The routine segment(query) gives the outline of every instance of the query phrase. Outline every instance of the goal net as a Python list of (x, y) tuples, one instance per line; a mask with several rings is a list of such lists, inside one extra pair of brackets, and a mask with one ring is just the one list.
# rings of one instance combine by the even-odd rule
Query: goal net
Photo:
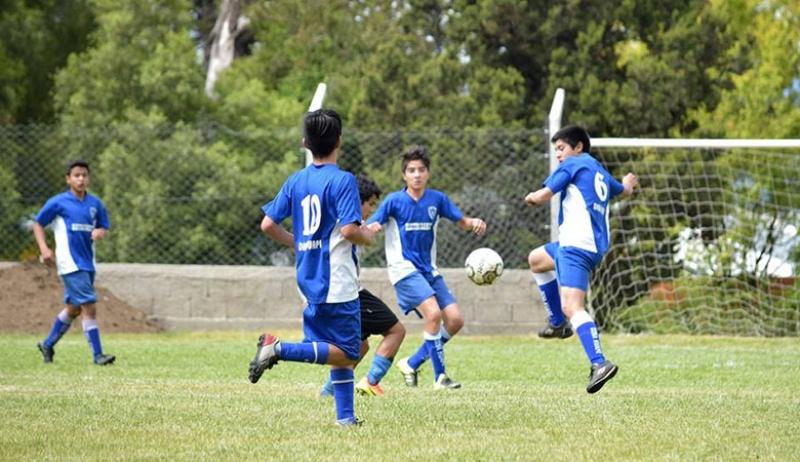
[(639, 176), (641, 186), (630, 199), (613, 201), (610, 213), (611, 245), (601, 265), (595, 270), (589, 295), (589, 305), (601, 325), (610, 330), (626, 332), (681, 333), (766, 336), (797, 335), (800, 331), (800, 282), (797, 277), (800, 254), (798, 231), (800, 223), (800, 144), (795, 140), (644, 140), (607, 138), (592, 140), (592, 153), (619, 179), (630, 170)]

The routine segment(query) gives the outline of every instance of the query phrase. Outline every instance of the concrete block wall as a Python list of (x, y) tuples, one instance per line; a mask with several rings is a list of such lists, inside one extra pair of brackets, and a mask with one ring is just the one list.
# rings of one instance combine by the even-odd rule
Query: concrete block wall
[[(168, 329), (187, 330), (217, 330), (234, 329), (257, 330), (268, 328), (300, 328), (302, 320), (302, 304), (296, 287), (294, 267), (220, 266), (185, 265), (125, 264), (100, 263), (98, 269), (96, 283), (112, 291), (118, 297), (152, 317), (163, 321)], [(465, 315), (464, 334), (526, 334), (538, 330), (547, 320), (538, 291), (534, 286), (527, 270), (507, 270), (493, 286), (476, 286), (468, 280), (461, 268), (441, 270)], [(385, 301), (410, 331), (421, 331), (421, 323), (414, 314), (405, 317), (399, 313), (393, 288), (389, 283), (386, 268), (364, 268), (361, 274), (363, 286)]]

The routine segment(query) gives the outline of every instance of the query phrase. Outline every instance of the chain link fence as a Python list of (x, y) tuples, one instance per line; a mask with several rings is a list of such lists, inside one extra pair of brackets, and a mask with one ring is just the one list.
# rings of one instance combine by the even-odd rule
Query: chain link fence
[[(30, 229), (34, 216), (49, 197), (66, 189), (64, 168), (69, 160), (80, 158), (91, 162), (91, 192), (104, 200), (113, 226), (107, 239), (97, 245), (98, 262), (246, 265), (293, 265), (293, 253), (260, 234), (261, 206), (272, 198), (288, 175), (303, 166), (304, 155), (299, 148), (300, 128), (240, 131), (212, 124), (156, 126), (121, 125), (101, 128), (30, 125), (0, 127), (0, 260), (20, 261), (37, 257), (38, 251)], [(371, 176), (386, 194), (403, 186), (399, 155), (413, 144), (426, 145), (432, 158), (430, 187), (445, 191), (465, 214), (484, 218), (489, 226), (486, 236), (476, 237), (445, 221), (439, 227), (438, 262), (441, 267), (461, 267), (470, 250), (488, 245), (504, 256), (507, 267), (525, 268), (527, 251), (549, 240), (549, 207), (526, 207), (522, 197), (539, 186), (550, 170), (543, 130), (450, 129), (419, 131), (398, 130), (375, 132), (345, 130), (339, 162), (342, 168)], [(384, 266), (385, 260), (382, 241), (363, 254), (364, 266)]]

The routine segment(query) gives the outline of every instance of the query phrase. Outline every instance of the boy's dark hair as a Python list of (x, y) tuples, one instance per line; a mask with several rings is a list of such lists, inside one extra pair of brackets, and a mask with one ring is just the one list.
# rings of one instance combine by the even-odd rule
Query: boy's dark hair
[(413, 146), (405, 153), (401, 156), (402, 162), (401, 166), (402, 168), (402, 172), (405, 172), (407, 166), (411, 161), (416, 160), (421, 160), (427, 169), (429, 170), (431, 161), (429, 156), (425, 147), (420, 145), (415, 145), (417, 146)]
[(341, 135), (342, 125), (340, 116), (333, 109), (321, 109), (304, 114), (304, 137), (308, 147), (315, 158), (320, 158), (327, 157), (334, 150)]
[(367, 176), (363, 174), (358, 174), (356, 177), (357, 184), (361, 203), (364, 203), (374, 196), (379, 198), (381, 196), (382, 192), (376, 183)]
[(87, 172), (90, 172), (89, 162), (82, 160), (74, 160), (70, 162), (69, 162), (66, 169), (66, 175), (70, 175), (72, 169), (76, 167), (82, 167), (86, 168)]
[(581, 127), (573, 125), (569, 125), (558, 130), (552, 137), (550, 141), (554, 143), (559, 140), (562, 140), (568, 144), (574, 149), (580, 141), (583, 145), (583, 152), (590, 153), (590, 138), (586, 130)]

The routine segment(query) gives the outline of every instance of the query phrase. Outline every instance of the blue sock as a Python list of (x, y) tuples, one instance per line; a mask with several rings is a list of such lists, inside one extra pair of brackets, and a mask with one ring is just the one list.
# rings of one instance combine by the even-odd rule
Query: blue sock
[(393, 360), (377, 354), (375, 354), (370, 368), (367, 374), (367, 378), (370, 384), (374, 385), (378, 384), (385, 375), (391, 366)]
[(82, 325), (86, 338), (92, 349), (93, 357), (97, 357), (103, 353), (101, 344), (99, 331), (96, 320), (92, 319), (86, 319), (82, 321)]
[(334, 390), (332, 380), (331, 382), (330, 376), (324, 384), (320, 392), (320, 396), (331, 396), (331, 398), (334, 394)]
[(288, 343), (280, 342), (277, 348), (277, 352), (281, 360), (297, 362), (304, 362), (322, 364), (326, 364), (328, 359), (329, 351), (329, 344), (324, 342), (294, 343)]
[(547, 311), (550, 325), (555, 326), (562, 326), (566, 320), (565, 316), (562, 310), (558, 282), (554, 271), (549, 271), (544, 273), (533, 273), (535, 279), (539, 288), (546, 311)]
[(355, 421), (354, 404), (354, 373), (353, 369), (343, 368), (331, 369), (330, 376), (334, 391), (334, 398), (336, 410), (336, 418), (338, 423), (351, 423)]
[(588, 358), (592, 364), (601, 364), (606, 361), (601, 348), (598, 330), (594, 321), (586, 311), (578, 311), (571, 319), (572, 326), (579, 338)]
[(43, 343), (46, 347), (52, 348), (70, 328), (72, 320), (68, 317), (66, 307), (55, 318), (51, 331)]
[(428, 353), (431, 359), (432, 366), (434, 373), (434, 380), (438, 379), (438, 376), (445, 373), (444, 354), (443, 346), (440, 333), (430, 334), (424, 331), (425, 345), (428, 350)]
[[(424, 342), (423, 343), (416, 353), (409, 358), (408, 362), (409, 366), (416, 370), (421, 366), (421, 364), (428, 360), (430, 356), (429, 357), (428, 351)], [(440, 328), (440, 332), (442, 345), (446, 344), (451, 338), (451, 336), (446, 330), (443, 323)]]

